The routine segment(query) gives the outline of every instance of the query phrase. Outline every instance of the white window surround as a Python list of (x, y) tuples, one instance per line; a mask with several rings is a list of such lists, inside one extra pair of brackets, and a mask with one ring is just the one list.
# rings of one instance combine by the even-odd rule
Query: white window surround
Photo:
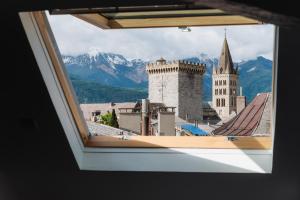
[[(150, 171), (173, 172), (204, 172), (237, 173), (272, 173), (273, 150), (256, 150), (228, 149), (199, 149), (195, 148), (191, 149), (183, 148), (90, 148), (84, 147), (68, 104), (53, 67), (52, 63), (45, 46), (34, 18), (30, 12), (24, 12), (19, 14), (27, 36), (50, 96), (62, 125), (80, 170), (122, 171)], [(272, 89), (273, 95), (272, 135), (274, 144), (274, 138), (276, 106), (277, 61), (278, 41), (278, 26), (275, 29), (275, 39), (273, 67), (273, 87)]]

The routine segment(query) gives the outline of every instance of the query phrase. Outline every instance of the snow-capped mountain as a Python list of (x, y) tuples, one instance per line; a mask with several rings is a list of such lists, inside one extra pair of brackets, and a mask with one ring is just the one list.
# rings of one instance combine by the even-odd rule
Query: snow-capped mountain
[[(90, 81), (114, 87), (133, 88), (141, 88), (146, 90), (148, 84), (147, 75), (145, 69), (147, 62), (140, 59), (129, 60), (120, 54), (108, 53), (104, 53), (94, 50), (85, 54), (74, 56), (63, 55), (62, 57), (69, 75), (74, 76), (78, 79), (86, 81)], [(272, 61), (260, 56), (255, 59), (236, 63), (239, 67), (240, 80), (240, 84), (243, 88), (244, 94), (250, 102), (258, 92), (267, 92), (271, 91), (272, 69)], [(202, 52), (199, 56), (187, 58), (185, 60), (202, 63), (206, 65), (206, 73), (204, 74), (203, 87), (204, 100), (211, 100), (211, 94), (212, 80), (211, 76), (213, 67), (218, 65), (218, 59), (209, 57), (210, 56)]]
[(62, 57), (66, 67), (69, 74), (74, 75), (80, 79), (92, 81), (97, 82), (103, 84), (114, 86), (133, 87), (137, 87), (145, 85), (144, 82), (147, 82), (147, 78), (145, 70), (145, 65), (146, 63), (139, 59), (131, 60), (133, 61), (128, 60), (121, 55), (117, 54), (109, 53), (93, 53), (93, 52), (76, 56), (72, 56), (64, 55)]

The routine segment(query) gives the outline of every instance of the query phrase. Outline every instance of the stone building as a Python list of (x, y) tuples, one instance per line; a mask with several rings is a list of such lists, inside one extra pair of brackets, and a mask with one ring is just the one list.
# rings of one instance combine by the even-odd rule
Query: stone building
[(219, 62), (219, 66), (213, 69), (212, 80), (212, 107), (214, 108), (221, 119), (225, 119), (231, 116), (237, 112), (237, 104), (236, 100), (238, 89), (237, 91), (238, 85), (238, 67), (234, 67), (227, 40), (225, 35), (225, 37), (220, 57)]
[(146, 68), (148, 75), (149, 85), (148, 83), (149, 98), (150, 102), (161, 103), (169, 107), (175, 107), (176, 116), (186, 120), (202, 120), (202, 83), (203, 75), (205, 71), (205, 65), (197, 63), (193, 63), (186, 61), (176, 61), (168, 62), (162, 58), (153, 63), (148, 64)]
[(152, 103), (147, 99), (143, 99), (142, 104), (136, 107), (132, 108), (119, 108), (119, 112), (120, 116), (119, 121), (119, 127), (124, 130), (131, 131), (140, 135), (145, 136), (175, 136), (175, 116), (174, 107), (167, 107), (161, 103)]

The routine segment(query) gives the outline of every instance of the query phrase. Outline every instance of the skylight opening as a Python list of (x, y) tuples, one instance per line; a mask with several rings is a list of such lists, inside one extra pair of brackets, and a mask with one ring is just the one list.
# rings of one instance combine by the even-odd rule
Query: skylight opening
[[(212, 160), (244, 167), (247, 163), (257, 167), (253, 171), (271, 171), (276, 97), (276, 53), (277, 29), (272, 25), (267, 24), (263, 25), (257, 21), (240, 17), (234, 18), (219, 17), (215, 19), (225, 19), (222, 24), (208, 24), (198, 19), (192, 23), (188, 20), (173, 24), (173, 18), (161, 20), (155, 17), (155, 23), (146, 25), (144, 20), (137, 20), (141, 14), (134, 15), (137, 19), (124, 15), (120, 18), (107, 18), (97, 14), (46, 15), (40, 12), (36, 12), (29, 15), (24, 14), (22, 19), (40, 68), (71, 145), (76, 145), (74, 136), (79, 138), (86, 152), (118, 151), (127, 152), (143, 151), (164, 152), (174, 148), (193, 157), (195, 151), (186, 149), (195, 148), (198, 156), (206, 159), (206, 148)], [(44, 58), (36, 48), (43, 48), (48, 56)], [(40, 47), (33, 37), (39, 37), (43, 43)], [(40, 35), (35, 35), (28, 26), (33, 26)], [(238, 156), (246, 162), (234, 164)], [(217, 149), (229, 158), (217, 156)], [(178, 16), (181, 20), (187, 16), (185, 11)], [(80, 160), (93, 159), (81, 155)], [(77, 147), (72, 147), (75, 154), (79, 152)], [(195, 171), (206, 170), (201, 167)], [(36, 26), (30, 22), (35, 20)], [(90, 164), (84, 165), (90, 169)], [(146, 17), (153, 18), (153, 14)], [(47, 59), (47, 63), (41, 61)]]
[(73, 16), (48, 15), (49, 20), (60, 50), (65, 67), (74, 89), (82, 112), (91, 136), (108, 136), (114, 138), (128, 139), (143, 136), (172, 136), (176, 137), (185, 136), (216, 137), (221, 136), (252, 137), (256, 136), (265, 137), (271, 137), (272, 67), (273, 58), (274, 26), (270, 25), (256, 25), (195, 27), (179, 26), (179, 30), (175, 28), (120, 29), (112, 30), (99, 28)]

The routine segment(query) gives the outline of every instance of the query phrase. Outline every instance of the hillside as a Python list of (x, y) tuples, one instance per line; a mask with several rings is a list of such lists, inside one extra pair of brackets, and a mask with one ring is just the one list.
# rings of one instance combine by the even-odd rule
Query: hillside
[[(260, 56), (255, 59), (241, 62), (239, 63), (235, 63), (235, 65), (238, 65), (239, 71), (239, 77), (240, 85), (243, 89), (243, 93), (246, 97), (248, 102), (251, 102), (254, 97), (255, 97), (257, 93), (266, 92), (271, 92), (272, 74), (272, 61)], [(203, 81), (204, 88), (203, 89), (204, 93), (204, 97), (203, 97), (205, 101), (211, 101), (212, 83), (212, 70), (214, 65), (215, 67), (218, 63), (218, 59), (215, 58), (211, 59), (205, 54), (200, 54), (200, 56), (186, 59), (190, 61), (204, 63), (207, 69)]]
[[(112, 53), (93, 52), (75, 56), (63, 56), (63, 60), (65, 64), (68, 74), (71, 76), (77, 95), (81, 102), (85, 102), (90, 103), (100, 101), (98, 102), (113, 101), (127, 101), (141, 97), (146, 97), (148, 81), (146, 72), (145, 71), (146, 62), (140, 59), (128, 60), (121, 55)], [(240, 84), (243, 88), (243, 94), (247, 97), (247, 101), (250, 102), (258, 92), (271, 92), (272, 72), (272, 61), (260, 56), (255, 59), (234, 64), (239, 66)], [(206, 72), (203, 79), (203, 98), (206, 102), (211, 100), (211, 77), (213, 66), (217, 66), (218, 62), (218, 58), (211, 58), (207, 55), (203, 53), (196, 57), (186, 58), (185, 60), (202, 63), (206, 64)]]
[(140, 99), (147, 98), (148, 94), (146, 90), (133, 89), (109, 86), (100, 84), (96, 82), (86, 81), (76, 78), (78, 77), (70, 76), (71, 81), (79, 102), (80, 103), (94, 103), (117, 102), (125, 102), (136, 101)]

